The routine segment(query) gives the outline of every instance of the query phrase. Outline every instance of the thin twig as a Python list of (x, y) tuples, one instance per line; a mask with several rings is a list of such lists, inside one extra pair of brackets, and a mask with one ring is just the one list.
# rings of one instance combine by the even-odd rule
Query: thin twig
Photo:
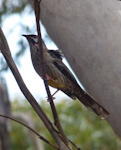
[(51, 108), (53, 115), (56, 127), (58, 128), (59, 132), (61, 135), (64, 142), (70, 150), (71, 148), (71, 146), (68, 139), (67, 138), (60, 124), (56, 109), (51, 95), (48, 84), (46, 77), (45, 62), (44, 64), (43, 50), (42, 41), (40, 27), (39, 21), (40, 17), (40, 6), (38, 0), (36, 0), (34, 1), (35, 15), (36, 19), (36, 23), (38, 35), (39, 50), (41, 51), (39, 51), (40, 55), (40, 60), (42, 64), (42, 74), (45, 86), (47, 92), (48, 98), (49, 99)]
[(73, 142), (69, 140), (72, 145), (78, 150), (81, 150), (81, 148), (78, 148)]
[(62, 139), (69, 149), (72, 149), (68, 139), (67, 139), (66, 135), (63, 130), (60, 124), (60, 123), (57, 113), (55, 106), (53, 101), (51, 102), (50, 103), (51, 108), (54, 118), (54, 123), (57, 128), (59, 131), (59, 132), (62, 137)]
[(42, 65), (42, 75), (45, 86), (49, 101), (53, 101), (49, 88), (46, 76), (46, 72), (44, 59), (43, 54), (43, 48), (41, 33), (39, 21), (40, 17), (40, 4), (39, 6), (40, 2), (40, 0), (38, 3), (38, 0), (34, 0), (35, 15), (36, 19), (36, 24), (38, 35), (38, 39), (39, 51), (40, 49), (39, 53), (40, 57), (40, 61)]
[(54, 145), (43, 137), (39, 134), (33, 129), (25, 124), (9, 116), (3, 115), (0, 114), (1, 117), (7, 118), (19, 123), (20, 124), (24, 126), (30, 130), (35, 134), (42, 140), (51, 146), (58, 150), (58, 147)]

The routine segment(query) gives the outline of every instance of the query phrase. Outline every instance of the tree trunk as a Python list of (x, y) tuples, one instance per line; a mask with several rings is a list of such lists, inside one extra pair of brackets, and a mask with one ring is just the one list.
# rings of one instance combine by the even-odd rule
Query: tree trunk
[(119, 11), (121, 7), (120, 6), (120, 2), (116, 1), (108, 0), (92, 0), (94, 1), (86, 0), (63, 0), (65, 1), (57, 0), (42, 0), (41, 5), (41, 12), (42, 10), (41, 18), (42, 22), (46, 29), (49, 35), (57, 45), (63, 52), (67, 60), (80, 81), (88, 92), (100, 103), (109, 111), (110, 115), (107, 119), (112, 126), (116, 133), (121, 137), (121, 131), (120, 127), (121, 123), (121, 112), (120, 114), (121, 106), (121, 45), (121, 16)]
[[(10, 120), (5, 118), (0, 117), (0, 137), (1, 141), (0, 144), (1, 142), (0, 146), (1, 146), (0, 150), (9, 150), (11, 149), (10, 142), (10, 137), (9, 133), (10, 129)], [(0, 82), (0, 114), (9, 116), (11, 112), (9, 98), (8, 100), (8, 95), (6, 85), (4, 83)]]

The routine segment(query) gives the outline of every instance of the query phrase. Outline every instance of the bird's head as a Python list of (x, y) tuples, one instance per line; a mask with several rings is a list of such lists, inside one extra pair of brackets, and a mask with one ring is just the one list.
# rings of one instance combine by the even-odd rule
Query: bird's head
[[(36, 35), (21, 35), (25, 37), (26, 37), (27, 41), (29, 42), (30, 48), (31, 49), (33, 49), (34, 47), (34, 49), (37, 48), (38, 48), (38, 36)], [(45, 44), (44, 43), (42, 39), (42, 41), (43, 49), (47, 49)]]
[(34, 47), (38, 47), (38, 36), (36, 35), (21, 35), (25, 37), (26, 37), (27, 41), (29, 42), (30, 48)]

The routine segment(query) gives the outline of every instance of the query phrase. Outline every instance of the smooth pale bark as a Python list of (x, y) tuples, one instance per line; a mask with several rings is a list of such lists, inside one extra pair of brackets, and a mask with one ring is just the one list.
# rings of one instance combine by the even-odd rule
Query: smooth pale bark
[(80, 81), (88, 92), (100, 103), (109, 111), (111, 115), (107, 119), (112, 126), (116, 133), (121, 137), (121, 84), (121, 16), (119, 11), (121, 7), (120, 2), (111, 0), (92, 0), (94, 1), (86, 0), (50, 0), (42, 0), (41, 7), (42, 12), (41, 17), (42, 22), (46, 29), (49, 35), (52, 39), (63, 52), (67, 60)]

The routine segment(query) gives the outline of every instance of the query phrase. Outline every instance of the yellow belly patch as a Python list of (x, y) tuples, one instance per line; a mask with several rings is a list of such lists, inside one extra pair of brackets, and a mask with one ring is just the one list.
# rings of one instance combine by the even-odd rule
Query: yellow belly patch
[(55, 80), (49, 79), (48, 82), (49, 85), (55, 88), (59, 89), (63, 89), (65, 86), (66, 85), (61, 83), (57, 80)]

